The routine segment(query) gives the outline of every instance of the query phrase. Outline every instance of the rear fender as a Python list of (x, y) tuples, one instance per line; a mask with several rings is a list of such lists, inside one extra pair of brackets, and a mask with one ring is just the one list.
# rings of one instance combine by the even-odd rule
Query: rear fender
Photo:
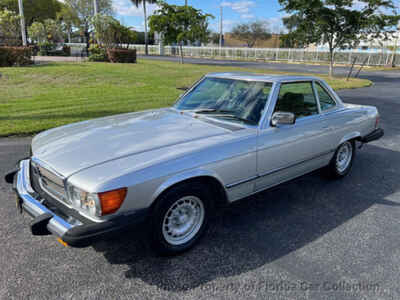
[(344, 136), (340, 141), (339, 145), (347, 141), (355, 139), (360, 139), (361, 137), (361, 136), (360, 132), (356, 131), (349, 133)]

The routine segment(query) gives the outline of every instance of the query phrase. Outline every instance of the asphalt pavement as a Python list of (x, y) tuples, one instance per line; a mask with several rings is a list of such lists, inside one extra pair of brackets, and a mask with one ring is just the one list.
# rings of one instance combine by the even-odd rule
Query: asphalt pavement
[[(17, 215), (12, 188), (1, 179), (0, 186), (0, 299), (298, 299), (400, 299), (400, 233), (399, 229), (400, 209), (400, 72), (363, 72), (361, 76), (373, 80), (374, 85), (367, 88), (339, 91), (345, 102), (377, 106), (381, 114), (381, 124), (387, 134), (380, 140), (367, 145), (358, 151), (351, 173), (342, 180), (332, 181), (316, 172), (234, 204), (214, 219), (206, 236), (196, 248), (180, 256), (169, 258), (158, 258), (149, 248), (144, 227), (84, 249), (64, 248), (53, 236), (32, 237), (29, 230), (30, 217)], [(16, 160), (27, 155), (30, 138), (0, 138), (0, 173), (12, 167)], [(288, 71), (326, 72), (326, 67), (281, 64), (200, 60), (191, 60), (192, 63), (223, 64), (249, 68), (275, 68)], [(340, 67), (339, 72), (347, 71)]]

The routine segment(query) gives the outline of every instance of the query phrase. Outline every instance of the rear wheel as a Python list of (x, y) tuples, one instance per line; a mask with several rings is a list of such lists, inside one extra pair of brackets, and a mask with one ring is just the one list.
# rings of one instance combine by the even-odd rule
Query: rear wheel
[(349, 173), (353, 163), (355, 155), (356, 150), (354, 141), (347, 141), (339, 145), (328, 167), (329, 174), (335, 178), (341, 178), (345, 176)]
[(195, 182), (189, 182), (174, 187), (169, 190), (158, 199), (154, 211), (152, 225), (152, 243), (155, 250), (161, 255), (174, 255), (188, 250), (195, 245), (204, 233), (208, 223), (210, 208), (210, 198), (207, 191), (207, 187), (202, 184)]

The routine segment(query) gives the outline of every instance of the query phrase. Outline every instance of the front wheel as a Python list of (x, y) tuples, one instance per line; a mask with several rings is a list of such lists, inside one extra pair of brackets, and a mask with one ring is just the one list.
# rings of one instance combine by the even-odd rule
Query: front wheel
[(356, 150), (354, 141), (347, 141), (339, 145), (328, 167), (329, 174), (335, 178), (341, 178), (345, 176), (349, 173), (353, 163), (355, 155)]
[(207, 189), (200, 184), (196, 183), (191, 184), (187, 183), (173, 188), (160, 197), (157, 202), (153, 216), (152, 229), (152, 243), (155, 250), (161, 255), (175, 255), (188, 250), (196, 244), (205, 231), (208, 223), (209, 213), (209, 197), (207, 194)]

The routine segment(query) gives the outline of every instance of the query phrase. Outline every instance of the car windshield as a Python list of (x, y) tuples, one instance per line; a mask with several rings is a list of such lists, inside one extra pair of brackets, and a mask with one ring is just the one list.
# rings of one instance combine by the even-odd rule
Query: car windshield
[(259, 121), (266, 106), (273, 83), (265, 82), (249, 81), (221, 78), (206, 77), (193, 89), (178, 101), (174, 108), (181, 110), (192, 111), (199, 114), (205, 114), (210, 117), (219, 118), (231, 121), (256, 125)]

